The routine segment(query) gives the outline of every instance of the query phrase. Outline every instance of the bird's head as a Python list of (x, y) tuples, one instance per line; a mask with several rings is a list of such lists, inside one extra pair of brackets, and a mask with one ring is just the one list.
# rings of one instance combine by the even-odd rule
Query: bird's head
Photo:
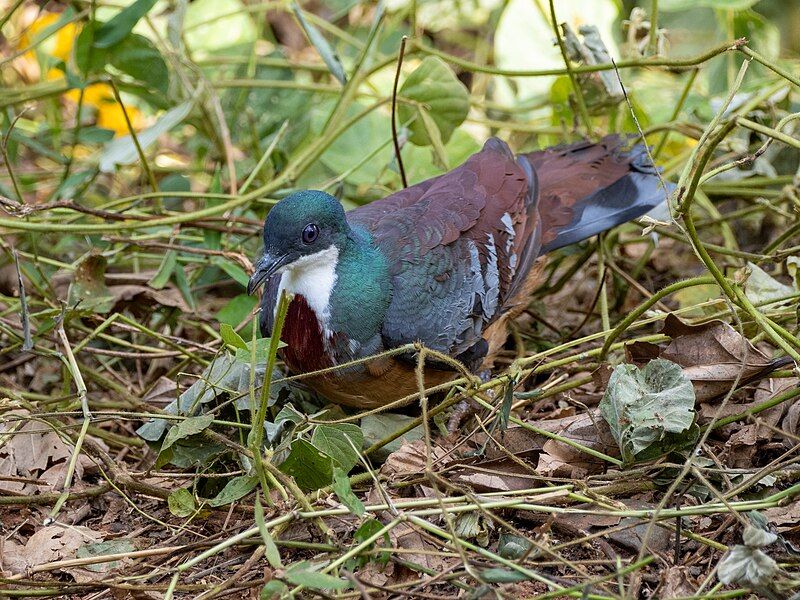
[(349, 229), (343, 207), (337, 199), (326, 193), (314, 190), (304, 190), (290, 195), (278, 202), (270, 211), (265, 221), (263, 232), (264, 254), (255, 266), (255, 270), (248, 284), (248, 293), (255, 291), (271, 276), (289, 269), (311, 264), (345, 243)]

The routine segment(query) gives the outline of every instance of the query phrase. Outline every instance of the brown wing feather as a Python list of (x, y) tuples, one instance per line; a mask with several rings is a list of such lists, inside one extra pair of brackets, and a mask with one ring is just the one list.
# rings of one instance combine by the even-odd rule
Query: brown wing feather
[(629, 157), (621, 152), (628, 140), (619, 136), (612, 135), (605, 137), (596, 143), (586, 142), (551, 148), (522, 155), (536, 171), (539, 181), (539, 210), (541, 217), (542, 245), (546, 244), (555, 239), (560, 229), (570, 224), (574, 218), (574, 208), (579, 201), (591, 196), (596, 191), (607, 187), (629, 174), (631, 167)]

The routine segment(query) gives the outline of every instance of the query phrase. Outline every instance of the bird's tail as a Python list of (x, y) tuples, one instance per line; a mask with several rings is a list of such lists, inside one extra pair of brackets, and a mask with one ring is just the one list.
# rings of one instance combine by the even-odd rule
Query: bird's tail
[(673, 184), (662, 182), (657, 169), (650, 160), (644, 145), (638, 144), (629, 149), (627, 138), (611, 134), (596, 143), (582, 142), (520, 155), (536, 170), (539, 185), (538, 210), (541, 220), (541, 255), (561, 247), (581, 241), (643, 215), (664, 204), (674, 188)]

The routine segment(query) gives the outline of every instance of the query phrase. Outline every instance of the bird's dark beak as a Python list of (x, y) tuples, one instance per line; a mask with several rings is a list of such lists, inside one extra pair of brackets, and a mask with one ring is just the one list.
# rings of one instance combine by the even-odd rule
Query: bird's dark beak
[(288, 255), (278, 256), (271, 255), (270, 253), (265, 253), (260, 260), (256, 263), (254, 272), (249, 280), (246, 293), (251, 294), (259, 288), (266, 280), (280, 269), (287, 263)]

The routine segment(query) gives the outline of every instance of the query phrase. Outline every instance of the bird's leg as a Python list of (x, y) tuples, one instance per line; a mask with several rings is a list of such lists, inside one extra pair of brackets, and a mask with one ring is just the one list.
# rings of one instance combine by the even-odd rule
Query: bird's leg
[[(447, 429), (448, 433), (452, 433), (458, 430), (463, 423), (470, 417), (475, 414), (480, 407), (480, 405), (470, 397), (456, 404), (448, 420)], [(483, 384), (488, 382), (492, 377), (491, 371), (487, 369), (479, 371), (478, 376)], [(494, 390), (490, 389), (486, 392), (492, 396)]]

